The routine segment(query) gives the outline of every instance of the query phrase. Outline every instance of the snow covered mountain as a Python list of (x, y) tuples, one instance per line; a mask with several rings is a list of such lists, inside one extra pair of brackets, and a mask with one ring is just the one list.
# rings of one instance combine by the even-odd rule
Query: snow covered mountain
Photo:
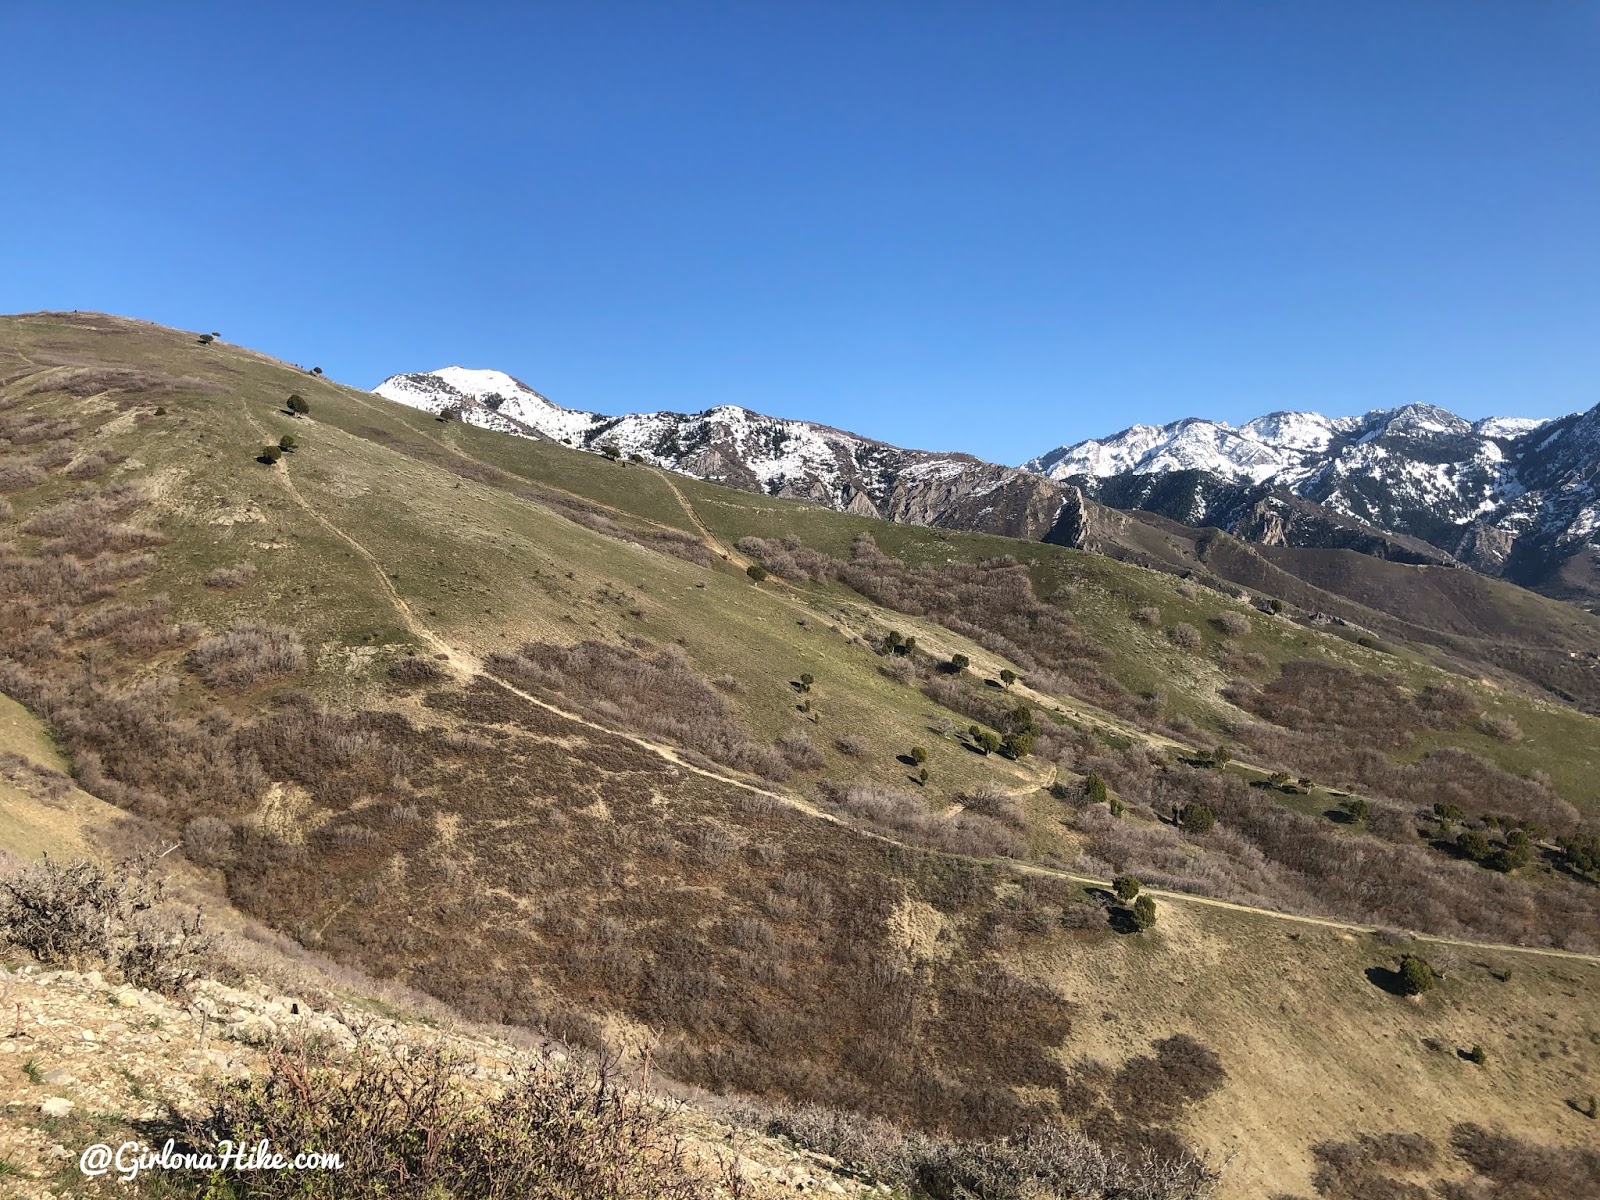
[(1340, 418), (1291, 411), (1268, 414), (1237, 427), (1194, 418), (1159, 427), (1137, 425), (1112, 436), (1057, 448), (1016, 470), (960, 454), (910, 450), (811, 422), (772, 417), (730, 404), (695, 413), (651, 412), (612, 416), (560, 406), (507, 373), (448, 366), (437, 371), (392, 376), (374, 389), (383, 397), (490, 429), (633, 459), (732, 487), (897, 521), (1042, 539), (1127, 555), (1139, 535), (1101, 507), (1148, 513), (1189, 526), (1214, 526), (1256, 544), (1355, 550), (1404, 563), (1467, 566), (1567, 599), (1600, 604), (1600, 410), (1548, 422), (1499, 417), (1470, 422), (1444, 409), (1422, 404)]
[[(1061, 447), (1026, 463), (1024, 468), (1058, 481), (1080, 483), (1088, 494), (1114, 506), (1151, 511), (1189, 525), (1215, 525), (1254, 540), (1275, 536), (1292, 544), (1328, 544), (1311, 510), (1290, 500), (1315, 502), (1335, 521), (1342, 518), (1430, 544), (1474, 568), (1572, 598), (1600, 597), (1600, 494), (1595, 490), (1600, 464), (1600, 410), (1550, 421), (1492, 417), (1472, 423), (1440, 407), (1417, 404), (1345, 418), (1290, 412), (1268, 414), (1237, 427), (1194, 418), (1159, 427), (1137, 425), (1106, 438)], [(1277, 513), (1268, 521), (1263, 504)]]
[(713, 482), (891, 520), (1040, 538), (1047, 535), (1060, 516), (1072, 490), (1035, 474), (981, 461), (969, 455), (908, 450), (814, 423), (770, 417), (730, 404), (691, 414), (656, 412), (609, 416), (561, 407), (509, 375), (496, 371), (448, 367), (434, 372), (394, 375), (376, 387), (377, 395), (435, 413), (447, 411), (469, 423), (516, 435), (554, 441), (597, 452), (614, 446), (618, 454)]

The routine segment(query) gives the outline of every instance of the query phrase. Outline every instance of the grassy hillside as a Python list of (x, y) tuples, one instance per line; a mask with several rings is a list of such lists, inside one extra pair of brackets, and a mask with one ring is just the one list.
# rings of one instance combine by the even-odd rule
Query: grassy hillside
[[(1443, 1145), (1461, 1119), (1493, 1120), (1524, 1140), (1593, 1147), (1597, 1126), (1565, 1103), (1597, 1089), (1600, 1017), (1593, 998), (1600, 887), (1559, 839), (1593, 836), (1595, 719), (1512, 682), (1445, 671), (1434, 646), (1367, 639), (1166, 574), (1059, 547), (868, 521), (441, 421), (238, 348), (116, 317), (36, 314), (0, 322), (0, 681), (19, 755), (69, 768), (81, 789), (130, 818), (119, 837), (172, 842), (245, 913), (373, 974), (410, 982), (476, 1017), (540, 1025), (577, 1039), (656, 1043), (661, 1068), (694, 1085), (843, 1106), (964, 1135), (1066, 1119), (1108, 1145), (1238, 1152), (1231, 1194), (1312, 1193), (1313, 1145), (1365, 1133), (1419, 1132)], [(1159, 885), (1156, 927), (1137, 933), (1101, 885), (1116, 871)], [(1385, 991), (1402, 951), (1434, 959), (1443, 983), (1416, 1001)], [(34, 854), (48, 828), (0, 813), (7, 848)], [(1463, 832), (1527, 861), (1481, 866), (1456, 845)], [(972, 726), (1032, 742), (1014, 755), (983, 752)], [(1418, 944), (1367, 936), (1380, 923), (1437, 935)], [(1567, 947), (1568, 955), (1468, 947), (1481, 941)], [(1483, 1067), (1455, 1055), (1477, 1043), (1489, 1052)], [(1202, 762), (1222, 742), (1232, 762)]]

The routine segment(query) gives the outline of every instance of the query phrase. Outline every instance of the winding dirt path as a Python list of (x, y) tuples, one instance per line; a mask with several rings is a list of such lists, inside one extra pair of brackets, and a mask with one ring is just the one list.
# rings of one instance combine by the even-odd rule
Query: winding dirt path
[[(859, 836), (914, 852), (935, 853), (847, 822), (794, 794), (765, 788), (742, 778), (689, 763), (675, 748), (638, 735), (613, 729), (486, 674), (478, 657), (456, 648), (418, 618), (372, 552), (319, 511), (296, 486), (285, 459), (274, 473), (293, 502), (326, 530), (350, 547), (372, 570), (408, 631), (440, 653), (456, 671), (469, 679), (479, 675), (523, 701), (607, 737), (623, 739), (662, 758), (679, 770), (771, 799), (815, 819), (826, 821)], [(1262, 918), (1359, 934), (1374, 933), (1374, 925), (1289, 913), (1164, 889), (1146, 888), (1144, 892), (1167, 901), (1230, 910)], [(1600, 963), (1600, 955), (1536, 947), (1527, 947), (1425, 934), (1412, 934), (1419, 942), (1502, 953), (1526, 954), (1590, 963)], [(1028, 862), (1009, 859), (971, 859), (1029, 874), (1058, 878), (1083, 885), (1109, 889), (1109, 881)], [(668, 484), (714, 549), (721, 545), (699, 519), (679, 489), (669, 479)], [(245, 406), (244, 415), (264, 443), (272, 439)]]

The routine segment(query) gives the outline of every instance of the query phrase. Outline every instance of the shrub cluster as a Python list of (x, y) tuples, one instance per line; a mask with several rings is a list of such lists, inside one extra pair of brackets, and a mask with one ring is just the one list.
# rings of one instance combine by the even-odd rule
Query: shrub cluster
[(41, 962), (84, 969), (91, 967), (111, 970), (132, 985), (175, 995), (202, 973), (214, 948), (214, 939), (202, 931), (199, 913), (188, 919), (175, 919), (162, 908), (162, 884), (153, 874), (150, 858), (126, 860), (112, 871), (86, 860), (62, 864), (48, 859), (0, 877), (0, 928), (7, 942)]
[(1054, 1126), (1035, 1126), (1004, 1138), (957, 1140), (906, 1132), (885, 1121), (816, 1105), (779, 1112), (763, 1121), (764, 1131), (838, 1160), (876, 1181), (929, 1200), (1022, 1200), (1051, 1196), (1085, 1200), (1201, 1200), (1214, 1194), (1217, 1174), (1191, 1155), (1138, 1154), (1101, 1145), (1083, 1133)]
[(237, 692), (265, 683), (281, 680), (300, 671), (305, 663), (304, 649), (293, 630), (277, 627), (267, 627), (252, 623), (235, 626), (221, 634), (202, 639), (189, 655), (189, 666), (208, 686), (220, 691)]
[(490, 1089), (475, 1080), (474, 1064), (439, 1048), (401, 1050), (362, 1040), (354, 1051), (333, 1060), (307, 1045), (271, 1051), (265, 1073), (223, 1086), (211, 1107), (186, 1126), (188, 1145), (209, 1149), (223, 1139), (251, 1146), (264, 1139), (283, 1151), (337, 1153), (343, 1168), (297, 1176), (295, 1172), (256, 1171), (236, 1197), (354, 1199), (380, 1195), (398, 1200), (512, 1200), (709, 1200), (717, 1193), (711, 1180), (693, 1170), (662, 1106), (623, 1086), (615, 1068), (548, 1067)]
[(791, 739), (788, 748), (755, 743), (742, 728), (725, 698), (694, 671), (685, 653), (676, 645), (656, 650), (643, 638), (631, 646), (595, 641), (566, 646), (544, 643), (526, 643), (515, 655), (492, 655), (486, 664), (490, 673), (522, 688), (558, 694), (603, 721), (643, 735), (664, 739), (701, 753), (712, 760), (777, 781), (788, 778), (797, 763), (815, 763), (819, 754)]

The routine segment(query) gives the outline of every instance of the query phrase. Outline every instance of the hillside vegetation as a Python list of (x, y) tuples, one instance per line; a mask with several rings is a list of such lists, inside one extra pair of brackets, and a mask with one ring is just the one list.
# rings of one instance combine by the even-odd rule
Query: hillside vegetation
[[(651, 1047), (655, 1066), (685, 1086), (856, 1113), (959, 1140), (1070, 1126), (1113, 1155), (1153, 1155), (1197, 1179), (1229, 1157), (1225, 1195), (1343, 1195), (1388, 1160), (1349, 1162), (1362, 1136), (1416, 1135), (1435, 1148), (1405, 1169), (1466, 1179), (1463, 1121), (1533, 1145), (1596, 1147), (1597, 1124), (1580, 1111), (1600, 1069), (1597, 721), (1508, 674), (1452, 670), (1438, 647), (1316, 622), (1288, 599), (1057, 547), (855, 518), (437, 419), (237, 347), (118, 317), (37, 313), (0, 322), (0, 737), (11, 737), (0, 833), (19, 854), (50, 848), (52, 803), (72, 797), (102, 852), (173, 844), (220, 898), (307, 949), (429, 993), (471, 1019), (535, 1027), (588, 1046)], [(1427, 960), (1435, 986), (1403, 997), (1406, 954)]]

